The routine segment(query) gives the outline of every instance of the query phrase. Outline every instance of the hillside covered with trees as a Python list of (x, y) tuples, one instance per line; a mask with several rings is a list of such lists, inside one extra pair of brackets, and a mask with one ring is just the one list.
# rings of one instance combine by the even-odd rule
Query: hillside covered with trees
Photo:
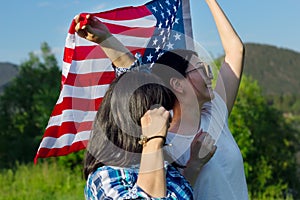
[(4, 63), (0, 63), (0, 71), (1, 69), (0, 78), (0, 93), (2, 92), (4, 88), (13, 78), (17, 76), (18, 72), (18, 70), (17, 65), (15, 65), (10, 63), (6, 63), (2, 62)]
[(258, 84), (261, 86), (263, 94), (268, 100), (269, 104), (273, 104), (282, 111), (287, 113), (300, 114), (300, 53), (290, 50), (268, 45), (256, 44), (249, 43), (245, 45), (246, 50), (244, 68), (244, 73), (249, 76), (258, 81)]

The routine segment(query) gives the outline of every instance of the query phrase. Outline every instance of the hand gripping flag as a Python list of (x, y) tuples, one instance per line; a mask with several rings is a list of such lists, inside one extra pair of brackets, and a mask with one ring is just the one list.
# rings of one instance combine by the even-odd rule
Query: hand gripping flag
[[(115, 76), (114, 70), (111, 66), (111, 62), (97, 44), (88, 41), (78, 36), (75, 32), (75, 24), (73, 19), (65, 43), (62, 71), (62, 84), (59, 98), (53, 110), (35, 158), (34, 161), (36, 164), (38, 158), (66, 155), (86, 148), (88, 141), (94, 118), (106, 90), (108, 86)], [(143, 63), (152, 63), (166, 50), (178, 48), (184, 48), (193, 49), (193, 44), (189, 38), (192, 38), (192, 30), (189, 3), (189, 0), (154, 0), (143, 5), (135, 7), (125, 7), (98, 13), (90, 13), (104, 23), (115, 37), (119, 40), (134, 54), (138, 52), (142, 55), (142, 59)]]

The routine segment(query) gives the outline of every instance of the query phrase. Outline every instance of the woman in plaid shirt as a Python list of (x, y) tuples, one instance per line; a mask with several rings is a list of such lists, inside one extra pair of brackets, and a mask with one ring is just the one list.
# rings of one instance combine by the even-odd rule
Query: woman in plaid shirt
[(192, 189), (190, 185), (177, 169), (165, 162), (162, 148), (165, 144), (165, 139), (170, 119), (169, 112), (174, 102), (174, 96), (162, 83), (155, 75), (137, 69), (125, 73), (116, 78), (111, 84), (104, 97), (95, 119), (88, 146), (84, 162), (84, 172), (87, 183), (85, 189), (85, 199), (193, 199), (193, 194)]

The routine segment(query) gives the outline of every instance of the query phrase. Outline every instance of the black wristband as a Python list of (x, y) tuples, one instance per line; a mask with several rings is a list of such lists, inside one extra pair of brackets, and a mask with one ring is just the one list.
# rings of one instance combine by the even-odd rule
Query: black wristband
[(151, 140), (152, 139), (158, 138), (162, 138), (163, 140), (163, 145), (165, 145), (166, 141), (166, 137), (164, 136), (156, 135), (158, 136), (153, 136), (149, 138), (147, 138), (147, 142)]
[(159, 135), (150, 137), (148, 138), (147, 136), (143, 135), (141, 135), (139, 142), (139, 144), (144, 145), (149, 141), (152, 139), (158, 138), (162, 138), (163, 140), (163, 146), (167, 145), (166, 142), (166, 137), (164, 136)]

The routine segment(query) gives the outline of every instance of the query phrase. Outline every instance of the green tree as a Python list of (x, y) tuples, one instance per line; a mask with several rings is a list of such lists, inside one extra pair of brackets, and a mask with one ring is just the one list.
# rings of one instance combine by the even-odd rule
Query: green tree
[(48, 121), (49, 117), (59, 95), (61, 73), (54, 55), (51, 53), (51, 49), (46, 42), (41, 45), (42, 56), (40, 58), (32, 53), (29, 54), (29, 60), (22, 63), (19, 67), (19, 75), (5, 88), (4, 92), (0, 97), (0, 167), (8, 167), (15, 163), (15, 161), (24, 162), (32, 162)]
[(262, 96), (261, 89), (256, 81), (248, 77), (244, 76), (242, 80), (238, 96), (236, 102), (229, 119), (229, 124), (233, 134), (241, 150), (244, 159), (246, 175), (250, 194), (253, 199), (280, 199), (284, 198), (286, 194), (291, 194), (296, 195), (296, 191), (300, 191), (299, 182), (297, 175), (297, 166), (295, 156), (297, 148), (299, 148), (299, 138), (296, 137), (300, 133), (290, 125), (287, 119), (285, 119), (280, 111), (268, 105), (266, 99)]

